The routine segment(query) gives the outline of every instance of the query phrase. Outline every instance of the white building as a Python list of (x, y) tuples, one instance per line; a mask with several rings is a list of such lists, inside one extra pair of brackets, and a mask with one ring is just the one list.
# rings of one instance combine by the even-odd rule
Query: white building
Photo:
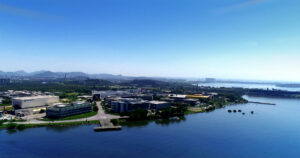
[(15, 109), (20, 109), (31, 108), (43, 106), (47, 106), (47, 105), (59, 102), (59, 97), (57, 96), (33, 96), (31, 97), (17, 97), (12, 99), (12, 104)]

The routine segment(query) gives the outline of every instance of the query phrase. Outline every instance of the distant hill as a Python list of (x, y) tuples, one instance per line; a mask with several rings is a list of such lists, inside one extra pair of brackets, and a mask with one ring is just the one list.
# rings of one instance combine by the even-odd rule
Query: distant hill
[(46, 70), (42, 70), (40, 71), (30, 72), (30, 73), (23, 71), (8, 72), (0, 71), (0, 78), (20, 79), (23, 80), (40, 80), (44, 81), (57, 80), (70, 80), (68, 79), (75, 80), (80, 80), (95, 79), (108, 80), (114, 82), (124, 82), (129, 83), (127, 82), (134, 81), (130, 84), (149, 85), (158, 85), (163, 84), (169, 82), (185, 82), (186, 80), (182, 78), (174, 78), (152, 77), (137, 77), (118, 75), (108, 74), (104, 73), (100, 74), (90, 74), (82, 72), (55, 72)]
[(116, 80), (131, 80), (135, 77), (124, 76), (120, 75), (106, 74), (89, 74), (82, 72), (55, 72), (43, 70), (41, 71), (37, 71), (29, 73), (22, 71), (8, 72), (0, 71), (0, 78), (5, 78), (24, 79), (65, 79), (63, 78), (70, 79), (97, 79)]

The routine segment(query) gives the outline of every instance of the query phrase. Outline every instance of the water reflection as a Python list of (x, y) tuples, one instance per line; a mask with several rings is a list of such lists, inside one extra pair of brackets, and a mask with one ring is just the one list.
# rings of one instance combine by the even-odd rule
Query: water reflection
[(121, 123), (122, 126), (125, 126), (129, 128), (138, 127), (142, 127), (146, 126), (151, 122), (153, 121), (146, 120), (144, 121), (130, 121)]
[(168, 126), (172, 124), (178, 124), (178, 123), (186, 121), (186, 119), (183, 115), (182, 117), (177, 117), (166, 119), (153, 120), (137, 121), (130, 121), (121, 123), (122, 126), (125, 126), (129, 128), (138, 127), (138, 128), (140, 127), (144, 127), (148, 125), (153, 122), (157, 125)]
[(9, 134), (13, 134), (17, 132), (17, 130), (13, 129), (8, 129), (5, 131)]
[(179, 117), (167, 119), (156, 120), (155, 122), (157, 125), (168, 126), (172, 124), (177, 124), (183, 122), (187, 121), (185, 120), (187, 119), (183, 116), (184, 117)]
[[(46, 130), (48, 131), (59, 132), (57, 133), (68, 131), (73, 129), (77, 127), (74, 126), (50, 126), (46, 127)], [(80, 125), (83, 126), (85, 125)], [(78, 124), (77, 126), (79, 126)]]

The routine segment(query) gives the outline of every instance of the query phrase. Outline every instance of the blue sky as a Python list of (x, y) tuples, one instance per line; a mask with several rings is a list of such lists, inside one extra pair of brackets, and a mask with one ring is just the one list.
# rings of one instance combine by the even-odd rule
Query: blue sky
[(30, 0), (0, 0), (0, 70), (7, 71), (24, 70), (29, 72), (39, 70), (64, 71), (81, 71), (89, 73), (107, 73), (140, 76), (187, 77), (210, 77), (240, 79), (271, 80), (300, 81), (300, 1), (296, 0), (285, 1), (281, 0), (164, 0)]

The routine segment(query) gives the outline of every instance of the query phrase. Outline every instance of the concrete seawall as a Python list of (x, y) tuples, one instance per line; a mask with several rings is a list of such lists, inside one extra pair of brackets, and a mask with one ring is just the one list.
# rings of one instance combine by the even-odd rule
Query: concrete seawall
[(101, 119), (99, 120), (100, 126), (101, 127), (94, 127), (94, 131), (106, 131), (117, 130), (121, 130), (122, 128), (122, 126), (115, 126), (112, 124), (110, 119)]

